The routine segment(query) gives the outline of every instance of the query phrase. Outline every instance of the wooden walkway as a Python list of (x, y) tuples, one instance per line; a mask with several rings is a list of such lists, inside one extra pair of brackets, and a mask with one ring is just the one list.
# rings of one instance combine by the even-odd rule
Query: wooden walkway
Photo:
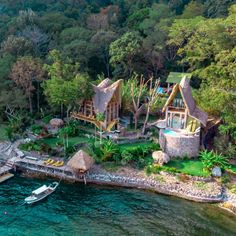
[(5, 173), (9, 172), (15, 168), (9, 166), (5, 165), (5, 166), (0, 167), (0, 175), (4, 174)]

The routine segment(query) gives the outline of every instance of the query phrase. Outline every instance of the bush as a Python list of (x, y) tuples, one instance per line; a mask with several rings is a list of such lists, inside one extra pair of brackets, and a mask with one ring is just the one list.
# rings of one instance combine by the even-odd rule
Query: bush
[(153, 174), (157, 174), (161, 172), (160, 171), (162, 170), (162, 167), (158, 165), (148, 165), (145, 170), (147, 175)]
[(119, 147), (115, 143), (110, 140), (106, 141), (104, 141), (101, 147), (102, 161), (111, 161), (114, 155), (115, 153), (116, 155), (119, 151)]
[(96, 162), (97, 163), (101, 163), (102, 161), (101, 159), (102, 155), (101, 148), (101, 144), (94, 141), (95, 142), (90, 142), (88, 145), (88, 150), (87, 150), (89, 154), (93, 157)]
[(42, 120), (45, 124), (48, 124), (49, 123), (52, 118), (53, 120), (53, 116), (49, 114), (49, 115), (43, 117)]
[(212, 151), (208, 152), (210, 151), (205, 150), (200, 153), (200, 160), (202, 161), (203, 165), (206, 170), (211, 170), (216, 166), (217, 166), (223, 169), (226, 169), (230, 167), (228, 160), (228, 158), (223, 156), (220, 154), (215, 153)]
[(37, 142), (30, 141), (32, 142), (25, 143), (20, 145), (19, 148), (25, 151), (41, 151), (41, 145)]
[(215, 150), (218, 150), (216, 151), (223, 154), (221, 155), (226, 155), (230, 157), (231, 158), (235, 157), (236, 155), (236, 145), (234, 143), (230, 142), (226, 136), (222, 135), (221, 136), (217, 136), (214, 140), (214, 146)]
[(150, 174), (157, 174), (161, 172), (159, 171), (165, 171), (171, 173), (179, 173), (181, 172), (176, 169), (177, 168), (165, 166), (155, 165), (151, 164), (153, 165), (148, 165), (145, 170), (147, 171), (145, 172), (149, 175)]
[(38, 135), (42, 133), (43, 130), (44, 132), (44, 129), (42, 125), (35, 124), (31, 126), (31, 130), (34, 134)]

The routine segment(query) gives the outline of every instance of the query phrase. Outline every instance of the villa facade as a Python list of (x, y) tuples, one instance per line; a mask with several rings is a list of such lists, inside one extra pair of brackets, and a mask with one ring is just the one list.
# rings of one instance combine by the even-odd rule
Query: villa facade
[[(121, 104), (121, 94), (122, 84), (123, 80), (119, 80), (113, 83), (110, 79), (104, 79), (98, 86), (93, 85), (94, 94), (91, 100), (83, 100), (83, 104), (78, 112), (72, 112), (71, 117), (91, 123), (102, 129), (104, 131), (110, 131), (114, 126), (118, 124), (119, 120), (119, 115)], [(103, 116), (102, 118), (101, 120), (101, 116)]]
[(196, 106), (196, 103), (192, 95), (191, 88), (189, 84), (188, 79), (184, 76), (180, 83), (176, 83), (167, 101), (162, 110), (165, 114), (165, 121), (162, 120), (162, 126), (160, 132), (159, 138), (160, 144), (164, 152), (165, 152), (170, 156), (180, 156), (178, 157), (188, 156), (190, 157), (197, 156), (199, 151), (200, 145), (200, 138), (201, 126), (205, 127), (207, 123), (208, 115)]

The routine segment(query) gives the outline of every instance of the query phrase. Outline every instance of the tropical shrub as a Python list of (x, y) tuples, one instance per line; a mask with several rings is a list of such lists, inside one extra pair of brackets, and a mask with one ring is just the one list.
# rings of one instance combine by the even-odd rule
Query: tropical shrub
[(101, 146), (102, 161), (112, 161), (112, 159), (113, 155), (119, 152), (119, 147), (115, 143), (110, 140), (106, 141), (105, 140)]
[(21, 150), (28, 151), (41, 151), (41, 146), (38, 142), (34, 142), (32, 141), (30, 142), (21, 144), (19, 147)]
[(205, 150), (200, 153), (200, 160), (202, 161), (203, 165), (206, 170), (211, 170), (216, 166), (221, 167), (219, 168), (226, 169), (230, 167), (228, 166), (230, 166), (228, 161), (228, 157), (224, 157), (223, 155), (215, 153), (212, 151), (208, 152), (210, 151)]
[(38, 135), (41, 134), (44, 129), (45, 128), (41, 125), (35, 124), (31, 126), (31, 130), (34, 134)]
[(50, 114), (45, 116), (42, 118), (42, 120), (45, 124), (49, 124), (50, 120), (54, 117)]
[(89, 154), (93, 157), (96, 162), (97, 163), (101, 163), (102, 161), (101, 159), (102, 155), (101, 148), (101, 144), (94, 141), (93, 142), (89, 142), (88, 145), (88, 150), (87, 150)]

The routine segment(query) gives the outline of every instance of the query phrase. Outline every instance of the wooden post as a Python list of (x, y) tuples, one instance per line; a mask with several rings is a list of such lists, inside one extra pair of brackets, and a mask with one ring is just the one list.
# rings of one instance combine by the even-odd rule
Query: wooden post
[(165, 113), (166, 119), (166, 127), (168, 127), (168, 106), (166, 109), (166, 115)]
[(111, 122), (111, 105), (109, 103), (108, 107), (109, 111), (108, 118), (108, 122)]
[(116, 118), (119, 118), (119, 105), (120, 104), (116, 103)]
[(116, 119), (116, 103), (114, 101), (113, 106), (113, 110), (112, 108), (113, 112), (113, 120)]

